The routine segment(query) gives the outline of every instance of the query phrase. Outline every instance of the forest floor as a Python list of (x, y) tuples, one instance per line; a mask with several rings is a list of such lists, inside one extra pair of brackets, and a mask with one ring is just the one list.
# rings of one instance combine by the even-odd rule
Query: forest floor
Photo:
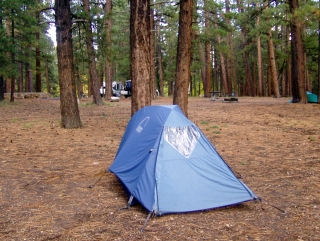
[[(256, 195), (262, 198), (262, 202), (249, 202), (229, 207), (190, 213), (165, 215), (151, 218), (148, 222), (144, 231), (140, 232), (148, 214), (146, 210), (139, 205), (133, 206), (129, 209), (119, 210), (127, 204), (127, 198), (116, 176), (106, 171), (113, 161), (130, 116), (131, 99), (122, 99), (118, 102), (105, 101), (104, 106), (94, 106), (89, 99), (81, 100), (79, 106), (83, 128), (68, 130), (60, 127), (60, 117), (59, 100), (47, 99), (31, 99), (17, 100), (12, 104), (8, 102), (0, 102), (0, 240), (171, 240), (320, 240), (320, 104), (289, 104), (289, 98), (258, 98), (240, 97), (238, 103), (226, 103), (219, 99), (213, 102), (208, 98), (190, 98), (188, 108), (190, 120), (197, 124), (231, 168)], [(151, 103), (154, 105), (172, 104), (172, 98), (159, 98)]]

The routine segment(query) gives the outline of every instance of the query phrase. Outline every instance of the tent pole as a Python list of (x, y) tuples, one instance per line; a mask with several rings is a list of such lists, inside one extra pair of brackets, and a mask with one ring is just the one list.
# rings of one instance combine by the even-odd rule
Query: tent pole
[(147, 223), (151, 216), (153, 212), (153, 209), (148, 215), (141, 230), (139, 231), (142, 232), (143, 232), (145, 228)]
[(134, 197), (135, 196), (131, 195), (128, 201), (128, 205), (126, 207), (120, 208), (120, 210), (127, 209), (129, 209), (131, 205), (132, 201)]

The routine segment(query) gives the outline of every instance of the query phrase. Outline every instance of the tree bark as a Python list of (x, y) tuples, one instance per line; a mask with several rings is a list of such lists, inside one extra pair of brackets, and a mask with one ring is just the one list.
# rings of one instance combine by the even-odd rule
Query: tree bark
[(151, 92), (150, 88), (151, 74), (150, 69), (151, 65), (150, 44), (150, 0), (130, 0), (131, 5), (130, 24), (130, 68), (132, 84), (131, 112), (131, 116), (135, 114), (134, 113), (145, 106), (151, 105)]
[(5, 91), (4, 84), (4, 79), (2, 75), (0, 75), (0, 101), (3, 101), (4, 99), (4, 91), (5, 93), (4, 89)]
[[(240, 26), (241, 28), (241, 32), (242, 42), (243, 46), (242, 46), (245, 50), (244, 51), (244, 58), (245, 70), (246, 76), (245, 74), (246, 80), (247, 89), (246, 91), (249, 96), (255, 96), (255, 92), (252, 87), (253, 83), (252, 79), (252, 75), (250, 65), (250, 56), (249, 51), (245, 49), (247, 45), (248, 45), (247, 36), (246, 38), (247, 32), (245, 26)], [(243, 0), (237, 0), (238, 11), (242, 13), (244, 12), (243, 4)]]
[(280, 98), (279, 85), (278, 76), (277, 72), (275, 56), (274, 51), (274, 47), (273, 42), (271, 29), (269, 29), (268, 34), (268, 43), (269, 61), (270, 65), (271, 79), (273, 94), (275, 98)]
[[(233, 42), (232, 36), (232, 32), (230, 32), (227, 36), (227, 42), (229, 51), (228, 64), (229, 62), (228, 67), (229, 67), (227, 72), (229, 77), (228, 76), (229, 88), (229, 92), (231, 93), (233, 92), (235, 96), (238, 96), (238, 88), (237, 86), (238, 84), (236, 72), (235, 58)], [(226, 13), (230, 14), (230, 1), (228, 0), (226, 0)], [(230, 20), (227, 16), (226, 21), (227, 21), (227, 25), (230, 25)]]
[[(3, 101), (4, 99), (5, 86), (4, 85), (4, 79), (2, 74), (0, 74), (0, 101)], [(0, 25), (1, 27), (3, 23), (2, 16), (2, 10), (0, 7)]]
[[(205, 69), (206, 67), (205, 74), (205, 87), (204, 96), (206, 97), (210, 97), (210, 93), (208, 92), (212, 91), (211, 80), (211, 72), (212, 64), (210, 56), (211, 58), (211, 46), (209, 38), (207, 38), (207, 40), (205, 44)], [(209, 12), (205, 10), (205, 27), (206, 35), (209, 36), (210, 26)], [(205, 0), (205, 6), (207, 5), (207, 1), (209, 0)]]
[(150, 87), (151, 97), (152, 99), (156, 99), (157, 96), (156, 91), (157, 87), (156, 86), (155, 65), (155, 35), (154, 16), (154, 11), (155, 10), (151, 9), (150, 13), (150, 30), (151, 28), (150, 35), (150, 76)]
[[(6, 35), (9, 37), (11, 34), (11, 23), (10, 23), (11, 21), (9, 17), (7, 17), (6, 20)], [(11, 79), (8, 77), (6, 77), (6, 83), (5, 88), (6, 86), (5, 91), (7, 93), (11, 93)], [(7, 59), (10, 60), (11, 58), (11, 54), (9, 50), (6, 54), (7, 55)]]
[[(162, 55), (162, 51), (160, 43), (160, 36), (157, 38), (159, 38), (158, 51), (158, 69), (159, 81), (159, 85), (160, 91), (159, 89), (160, 95), (160, 96), (164, 97), (164, 85), (163, 72)], [(158, 24), (158, 33), (160, 33), (160, 27)]]
[(22, 63), (18, 63), (18, 73), (19, 73), (18, 78), (17, 85), (18, 83), (18, 88), (17, 92), (23, 92), (23, 67)]
[[(320, 103), (320, 19), (318, 23), (319, 28), (318, 35), (318, 91), (317, 89), (318, 94), (317, 92), (318, 98), (318, 103)], [(320, 1), (319, 4), (320, 6)]]
[[(11, 62), (11, 89), (10, 102), (14, 102), (15, 84), (15, 52), (13, 48), (14, 48), (15, 42), (15, 33), (14, 29), (15, 27), (14, 25), (15, 23), (13, 19), (11, 22), (11, 31), (12, 45)], [(11, 10), (12, 13), (14, 13), (14, 10)]]
[(290, 11), (293, 17), (291, 21), (291, 40), (292, 52), (291, 50), (292, 56), (292, 86), (293, 102), (295, 103), (299, 102), (305, 104), (307, 103), (306, 89), (305, 70), (306, 64), (304, 58), (304, 49), (302, 37), (302, 25), (299, 21), (297, 17), (295, 17), (296, 11), (299, 7), (299, 0), (289, 0)]
[(105, 65), (106, 73), (106, 78), (105, 95), (105, 99), (110, 99), (112, 96), (112, 79), (113, 75), (111, 57), (111, 52), (112, 38), (111, 34), (112, 24), (112, 16), (111, 18), (112, 10), (112, 0), (107, 0), (106, 2), (104, 11), (105, 15), (105, 21), (106, 41), (106, 67)]
[(206, 65), (206, 59), (205, 46), (200, 40), (199, 47), (199, 57), (201, 64), (201, 79), (204, 87), (205, 93), (206, 91), (206, 75), (207, 77), (206, 70), (207, 70)]
[(160, 25), (161, 24), (157, 23), (157, 53), (158, 59), (157, 57), (158, 67), (159, 85), (159, 91), (160, 96), (164, 97), (164, 88), (163, 71), (162, 54), (161, 42), (160, 29)]
[[(226, 68), (225, 58), (222, 52), (220, 50), (219, 52), (220, 62), (221, 74), (221, 78), (223, 89), (224, 94), (230, 94), (229, 91), (227, 79), (227, 75)], [(217, 34), (217, 44), (220, 45), (221, 43), (221, 39), (220, 34)], [(218, 29), (218, 26), (216, 22), (215, 24), (215, 28)]]
[[(262, 96), (264, 95), (263, 90), (263, 71), (262, 56), (261, 41), (260, 32), (257, 37), (257, 49), (258, 67), (258, 96)], [(257, 27), (259, 27), (260, 23), (260, 16), (257, 16), (256, 23)], [(259, 8), (259, 4), (257, 1), (256, 6), (257, 10)]]
[(188, 89), (190, 81), (191, 50), (192, 30), (193, 8), (193, 0), (180, 0), (179, 26), (178, 35), (177, 57), (176, 70), (175, 82), (174, 91), (173, 104), (179, 105), (179, 106), (185, 115), (188, 116)]
[[(38, 30), (35, 35), (36, 35), (36, 39), (37, 43), (36, 44), (36, 92), (40, 92), (42, 91), (41, 74), (41, 53), (39, 45), (40, 45), (40, 33)], [(40, 14), (38, 11), (36, 14), (36, 19), (37, 17), (38, 22), (40, 22)]]
[(100, 86), (97, 73), (96, 63), (95, 58), (96, 60), (95, 51), (93, 45), (93, 36), (91, 26), (90, 11), (89, 0), (83, 0), (84, 10), (87, 16), (87, 20), (89, 20), (85, 23), (86, 39), (86, 46), (88, 57), (88, 59), (89, 73), (92, 85), (92, 89), (93, 93), (92, 92), (93, 98), (93, 102), (97, 105), (101, 105), (103, 104), (102, 99), (100, 93)]
[(48, 60), (46, 60), (46, 80), (47, 84), (46, 82), (47, 91), (50, 95), (51, 89), (51, 87), (49, 77), (49, 71)]
[(59, 77), (60, 95), (60, 99), (61, 123), (62, 127), (70, 129), (73, 128), (80, 128), (82, 125), (79, 112), (76, 94), (76, 88), (74, 75), (73, 62), (72, 35), (72, 29), (70, 6), (70, 0), (55, 0), (55, 14), (56, 36), (57, 47), (58, 69)]

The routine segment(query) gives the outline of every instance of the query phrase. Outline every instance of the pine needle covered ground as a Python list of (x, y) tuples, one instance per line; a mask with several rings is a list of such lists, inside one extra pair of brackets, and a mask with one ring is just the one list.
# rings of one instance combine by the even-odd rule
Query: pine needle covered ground
[[(102, 106), (94, 106), (88, 98), (80, 101), (80, 113), (84, 127), (81, 129), (67, 130), (60, 127), (59, 100), (33, 99), (18, 100), (13, 104), (6, 102), (0, 103), (0, 164), (0, 240), (208, 240), (320, 240), (320, 234), (320, 104), (289, 104), (289, 98), (255, 98), (243, 97), (236, 103), (227, 103), (220, 100), (212, 101), (208, 98), (189, 98), (189, 119), (197, 124), (236, 174), (261, 198), (263, 202), (250, 202), (230, 207), (191, 213), (166, 215), (161, 217), (151, 217), (143, 233), (140, 232), (148, 213), (139, 205), (124, 210), (120, 210), (127, 202), (125, 194), (118, 180), (113, 174), (105, 172), (113, 161), (126, 126), (130, 118), (130, 99), (122, 99), (118, 102), (107, 102)], [(158, 98), (153, 104), (172, 104), (172, 98)]]

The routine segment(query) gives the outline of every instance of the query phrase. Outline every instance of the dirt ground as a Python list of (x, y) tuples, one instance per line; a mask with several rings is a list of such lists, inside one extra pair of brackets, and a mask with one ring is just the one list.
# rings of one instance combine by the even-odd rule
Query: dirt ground
[[(119, 210), (127, 204), (125, 193), (114, 174), (105, 172), (112, 163), (130, 116), (130, 99), (121, 99), (119, 103), (106, 101), (103, 106), (92, 105), (90, 99), (82, 99), (79, 105), (81, 117), (84, 127), (80, 129), (67, 130), (60, 127), (59, 100), (39, 99), (16, 100), (14, 104), (0, 102), (0, 240), (177, 240), (320, 240), (320, 104), (290, 104), (288, 98), (258, 98), (240, 97), (238, 103), (227, 103), (220, 100), (212, 101), (207, 98), (190, 98), (188, 107), (190, 120), (197, 124), (236, 174), (264, 201), (260, 202), (249, 202), (230, 207), (191, 213), (166, 215), (150, 219), (144, 231), (140, 232), (148, 213), (140, 204), (129, 209)], [(159, 98), (151, 104), (172, 104), (172, 98)]]

